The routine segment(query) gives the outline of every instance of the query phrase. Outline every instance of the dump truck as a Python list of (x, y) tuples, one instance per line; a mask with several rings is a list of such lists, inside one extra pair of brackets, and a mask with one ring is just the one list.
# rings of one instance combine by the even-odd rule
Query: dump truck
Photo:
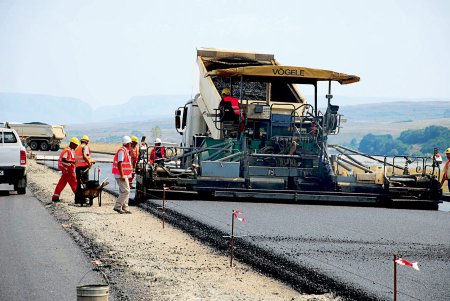
[[(199, 94), (175, 111), (175, 127), (182, 137), (180, 147), (168, 154), (171, 158), (153, 164), (145, 154), (137, 168), (137, 181), (136, 200), (144, 200), (161, 192), (167, 197), (196, 198), (227, 200), (243, 200), (275, 202), (319, 203), (369, 203), (391, 205), (395, 202), (416, 202), (424, 207), (436, 209), (442, 193), (438, 180), (440, 169), (434, 157), (412, 157), (400, 156), (392, 158), (352, 153), (349, 149), (328, 145), (328, 137), (339, 133), (344, 120), (339, 112), (339, 106), (333, 103), (332, 84), (350, 85), (359, 82), (359, 76), (326, 70), (295, 66), (283, 66), (270, 54), (212, 49), (201, 49), (196, 51), (199, 70)], [(239, 108), (231, 115), (222, 101), (223, 89), (228, 89), (230, 96), (238, 99)], [(323, 101), (325, 109), (319, 111), (319, 83), (328, 88)], [(381, 166), (377, 173), (369, 168), (357, 156), (372, 160)], [(301, 89), (312, 91), (313, 99), (309, 103)], [(409, 173), (411, 164), (417, 164), (416, 173)], [(353, 170), (345, 173), (341, 170)]]
[(59, 150), (60, 146), (62, 140), (66, 138), (66, 134), (63, 125), (51, 125), (44, 123), (38, 122), (22, 123), (18, 123), (6, 122), (5, 125), (9, 128), (15, 129), (19, 135), (23, 143), (31, 148), (31, 150), (38, 150), (46, 151), (50, 150), (55, 151)]

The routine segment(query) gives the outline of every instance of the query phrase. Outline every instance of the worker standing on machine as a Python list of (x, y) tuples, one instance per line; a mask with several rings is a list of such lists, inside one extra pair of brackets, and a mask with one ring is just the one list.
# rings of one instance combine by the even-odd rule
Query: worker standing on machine
[(60, 195), (62, 191), (68, 183), (75, 194), (77, 186), (77, 181), (75, 173), (75, 160), (73, 150), (75, 150), (80, 143), (80, 142), (76, 137), (72, 137), (70, 140), (69, 146), (64, 149), (61, 153), (58, 160), (58, 169), (61, 170), (61, 176), (53, 194), (52, 199), (53, 202), (60, 202)]
[(150, 154), (150, 156), (149, 160), (151, 164), (155, 163), (155, 161), (164, 159), (166, 154), (165, 153), (165, 149), (162, 145), (161, 147), (161, 140), (160, 138), (156, 138), (155, 141), (155, 145)]
[(134, 179), (136, 167), (139, 157), (139, 148), (138, 144), (139, 140), (138, 137), (134, 136), (131, 136), (131, 142), (130, 157), (133, 171), (131, 176), (129, 179), (130, 188), (132, 189), (135, 188), (132, 183)]
[(113, 174), (119, 187), (119, 195), (114, 206), (113, 210), (121, 214), (126, 213), (130, 214), (131, 213), (128, 209), (128, 205), (130, 193), (130, 187), (128, 178), (132, 175), (132, 168), (131, 159), (129, 153), (131, 148), (131, 144), (132, 140), (129, 136), (124, 136), (122, 139), (122, 145), (117, 151), (114, 158), (112, 170), (112, 174)]
[(77, 181), (77, 186), (75, 196), (75, 204), (82, 204), (85, 202), (85, 198), (83, 196), (83, 190), (81, 185), (85, 183), (89, 180), (89, 173), (88, 171), (95, 162), (90, 157), (91, 151), (88, 145), (89, 141), (89, 137), (85, 135), (80, 139), (81, 144), (75, 149), (75, 169)]
[(219, 109), (223, 110), (223, 114), (222, 119), (224, 121), (230, 121), (239, 120), (240, 112), (240, 110), (239, 99), (231, 96), (231, 92), (229, 88), (224, 88), (222, 91), (222, 99), (219, 105)]
[(444, 184), (446, 180), (448, 183), (448, 188), (450, 192), (450, 148), (447, 148), (445, 152), (446, 158), (447, 156), (447, 161), (445, 165), (444, 166), (444, 171), (443, 176), (441, 182), (441, 188)]

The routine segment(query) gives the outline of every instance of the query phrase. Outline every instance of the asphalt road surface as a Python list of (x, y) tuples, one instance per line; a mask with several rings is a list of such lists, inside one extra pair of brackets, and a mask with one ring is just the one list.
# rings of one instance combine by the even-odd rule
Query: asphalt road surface
[[(450, 216), (449, 212), (341, 206), (299, 205), (189, 201), (167, 201), (168, 208), (225, 233), (231, 233), (231, 210), (241, 210), (247, 222), (235, 221), (235, 235), (242, 236), (235, 241), (238, 249), (241, 242), (255, 247), (275, 256), (275, 263), (279, 259), (292, 270), (294, 266), (311, 271), (315, 271), (339, 282), (368, 293), (378, 299), (393, 300), (393, 255), (397, 254), (411, 261), (418, 261), (421, 270), (417, 271), (409, 267), (398, 266), (398, 300), (450, 300), (450, 288), (448, 284), (450, 277)], [(160, 207), (161, 201), (150, 201)], [(299, 273), (298, 278), (303, 278)]]
[(40, 202), (28, 192), (24, 195), (9, 194), (4, 191), (0, 191), (0, 300), (20, 300), (49, 301), (76, 300), (76, 285), (91, 284), (101, 284), (105, 281), (94, 272), (90, 273), (78, 284), (83, 275), (88, 271), (92, 269), (92, 265), (62, 226), (54, 219)]

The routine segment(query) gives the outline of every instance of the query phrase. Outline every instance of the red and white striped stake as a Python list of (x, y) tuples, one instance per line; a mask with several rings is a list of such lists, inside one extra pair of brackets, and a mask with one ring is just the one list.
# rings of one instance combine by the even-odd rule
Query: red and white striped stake
[(242, 212), (242, 211), (237, 210), (233, 210), (232, 213), (232, 227), (231, 231), (230, 250), (230, 267), (232, 267), (233, 260), (234, 254), (234, 222), (235, 218), (242, 222), (245, 222), (245, 218), (242, 218), (238, 216), (243, 213)]
[(397, 270), (396, 268), (397, 264), (398, 264), (411, 267), (416, 270), (419, 271), (420, 271), (418, 264), (418, 262), (414, 262), (412, 263), (409, 261), (405, 259), (400, 258), (395, 255), (394, 256), (394, 301), (398, 300), (397, 299)]

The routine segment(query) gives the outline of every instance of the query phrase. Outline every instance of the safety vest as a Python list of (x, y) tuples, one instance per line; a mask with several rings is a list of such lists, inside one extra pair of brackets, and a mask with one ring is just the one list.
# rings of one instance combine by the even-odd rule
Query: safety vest
[(450, 160), (448, 161), (447, 161), (444, 167), (444, 174), (448, 175), (447, 176), (447, 180), (449, 180), (450, 178)]
[(66, 147), (61, 153), (58, 160), (58, 169), (62, 171), (64, 173), (73, 173), (75, 168), (75, 165), (72, 163), (68, 163), (63, 161), (63, 158), (65, 154), (67, 154), (67, 158), (66, 159), (70, 161), (73, 161), (74, 156), (71, 148), (70, 147)]
[(165, 148), (161, 146), (162, 147), (155, 146), (152, 150), (150, 154), (150, 160), (154, 161), (156, 159), (160, 158), (164, 158), (165, 156)]
[(112, 172), (112, 173), (116, 175), (120, 175), (120, 172), (118, 166), (118, 158), (119, 152), (123, 151), (124, 155), (124, 159), (122, 162), (122, 167), (123, 175), (127, 176), (131, 174), (132, 172), (132, 167), (129, 154), (127, 149), (123, 146), (118, 149), (118, 150), (115, 155), (113, 163)]
[(85, 145), (80, 145), (75, 149), (75, 166), (78, 167), (85, 167), (89, 165), (84, 159), (83, 154), (83, 147), (86, 146), (88, 149), (88, 154), (92, 153), (91, 152), (89, 146)]
[(240, 111), (239, 100), (237, 98), (229, 96), (224, 96), (223, 98), (224, 102), (228, 102), (230, 103), (234, 113), (237, 115), (240, 115)]
[(135, 161), (138, 159), (139, 153), (139, 148), (140, 147), (136, 146), (135, 147), (131, 149), (130, 154), (132, 160)]

